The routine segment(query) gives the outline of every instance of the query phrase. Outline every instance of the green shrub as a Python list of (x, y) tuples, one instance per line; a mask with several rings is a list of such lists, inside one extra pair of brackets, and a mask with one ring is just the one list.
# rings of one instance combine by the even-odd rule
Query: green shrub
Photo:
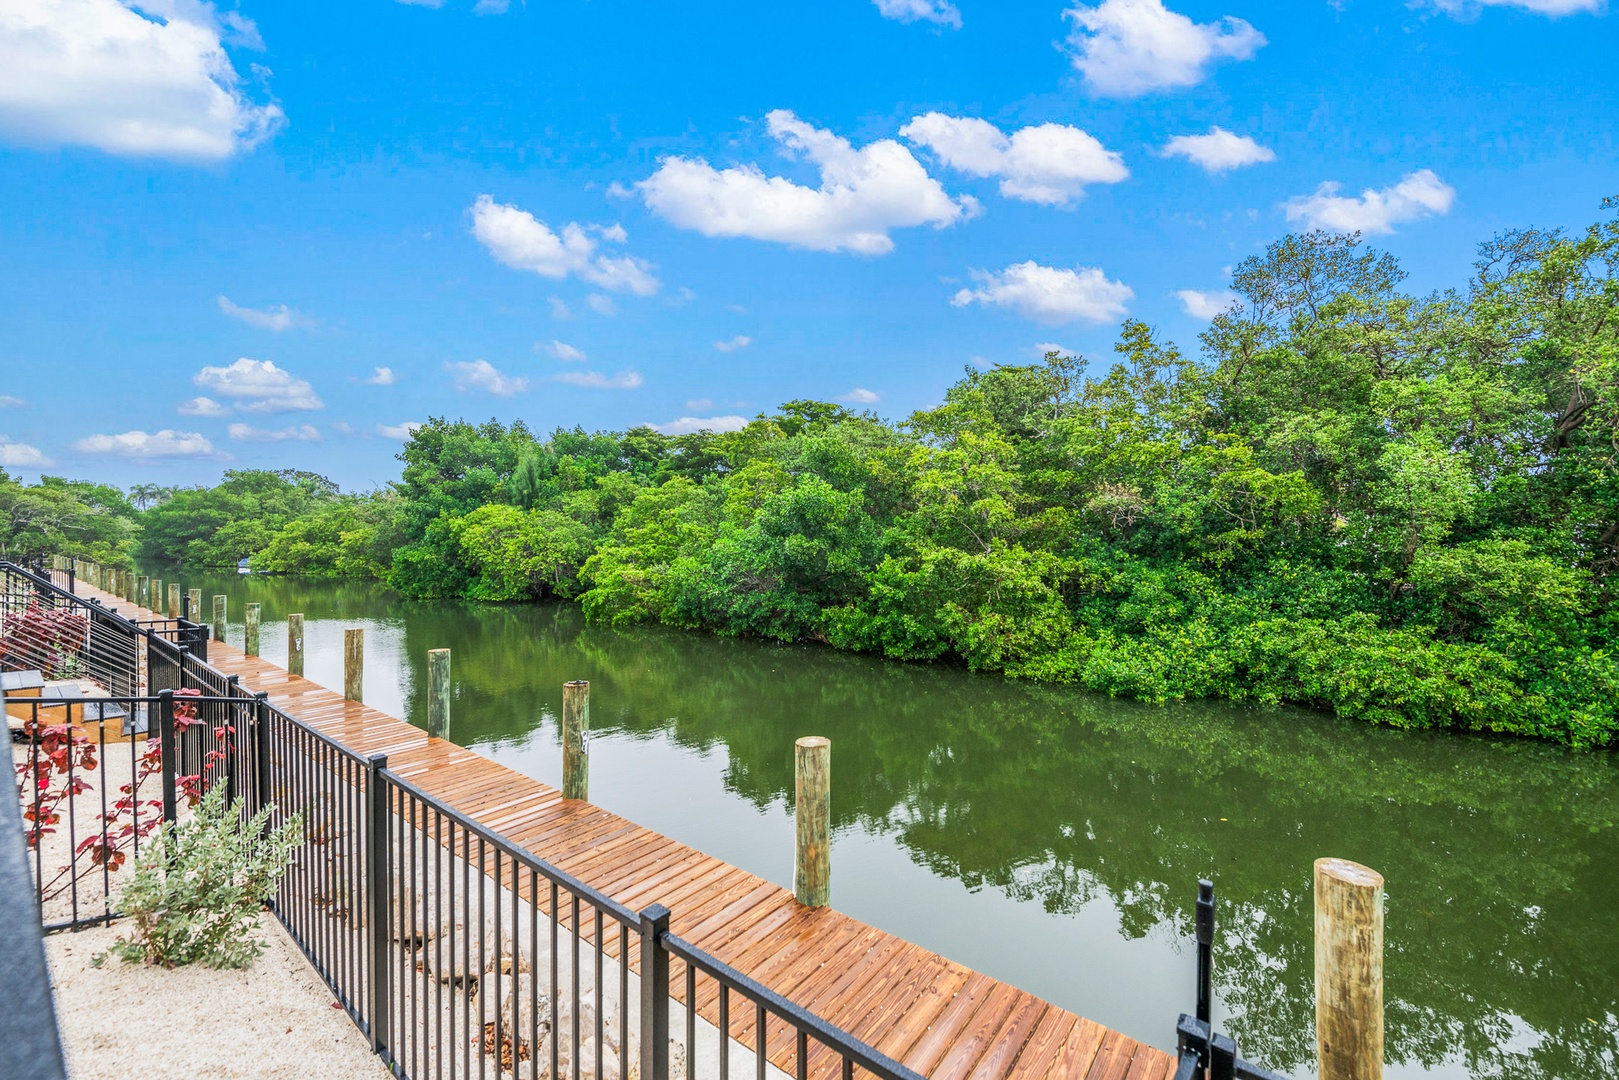
[(226, 804), (224, 785), (217, 785), (200, 800), (190, 820), (164, 826), (142, 853), (133, 877), (121, 893), (120, 904), (134, 925), (133, 935), (119, 938), (108, 950), (125, 962), (143, 961), (171, 967), (198, 962), (215, 969), (248, 967), (265, 946), (256, 934), (259, 912), (287, 867), (293, 850), (302, 841), (302, 815), (294, 815), (275, 830), (266, 830), (271, 808), (267, 807), (244, 823), (236, 806)]

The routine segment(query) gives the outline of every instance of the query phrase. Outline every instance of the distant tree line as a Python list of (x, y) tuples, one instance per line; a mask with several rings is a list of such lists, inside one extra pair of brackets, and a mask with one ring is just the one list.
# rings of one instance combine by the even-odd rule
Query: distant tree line
[(213, 489), (147, 492), (137, 517), (144, 556), (224, 565), (246, 556), (263, 572), (378, 578), (410, 596), (519, 601), (551, 596), (577, 600), (595, 622), (645, 621), (922, 660), (952, 658), (978, 669), (1145, 699), (1213, 698), (1309, 704), (1378, 723), (1518, 732), (1581, 746), (1610, 745), (1619, 726), (1613, 580), (1619, 541), (1619, 223), (1605, 222), (1578, 234), (1525, 229), (1485, 243), (1466, 287), (1422, 297), (1405, 293), (1397, 261), (1345, 235), (1292, 235), (1236, 268), (1233, 305), (1202, 334), (1198, 361), (1138, 322), (1125, 322), (1110, 368), (1054, 353), (1037, 365), (968, 371), (937, 406), (896, 423), (817, 401), (794, 401), (734, 432), (666, 436), (644, 427), (616, 433), (559, 430), (542, 439), (524, 426), (431, 419), (401, 450), (402, 477), (382, 492), (350, 496), (313, 474), (234, 471)]

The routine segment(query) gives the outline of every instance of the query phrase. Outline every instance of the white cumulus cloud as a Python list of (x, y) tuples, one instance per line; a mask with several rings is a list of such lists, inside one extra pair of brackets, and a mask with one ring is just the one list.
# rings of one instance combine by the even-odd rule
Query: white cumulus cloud
[(713, 342), (713, 346), (716, 350), (727, 353), (743, 349), (752, 344), (752, 338), (745, 335), (738, 335), (730, 339)]
[(527, 378), (506, 376), (484, 359), (474, 361), (445, 364), (446, 369), (452, 373), (456, 389), (462, 391), (480, 391), (503, 397), (509, 397), (526, 390), (529, 384)]
[(257, 328), (280, 332), (307, 323), (306, 319), (287, 305), (283, 304), (264, 309), (255, 309), (237, 305), (226, 296), (220, 295), (217, 299), (218, 306), (224, 314)]
[(1048, 123), (1023, 128), (1008, 136), (990, 122), (978, 118), (954, 117), (934, 112), (918, 116), (899, 130), (902, 136), (929, 149), (946, 165), (977, 177), (1000, 176), (1000, 192), (1006, 197), (1053, 206), (1066, 206), (1082, 197), (1086, 184), (1119, 182), (1130, 176), (1120, 154), (1109, 150), (1089, 133), (1068, 125)]
[(230, 412), (228, 407), (213, 399), (205, 396), (199, 396), (188, 400), (177, 407), (177, 411), (180, 415), (202, 417), (218, 417), (226, 415)]
[(396, 381), (396, 374), (389, 366), (378, 366), (373, 369), (373, 374), (364, 381), (369, 385), (384, 386), (393, 385)]
[(243, 423), (231, 423), (227, 430), (230, 438), (234, 440), (266, 442), (293, 441), (317, 441), (321, 438), (318, 430), (311, 424), (293, 425), (285, 428), (269, 430), (255, 428)]
[(559, 373), (553, 376), (554, 381), (578, 387), (592, 389), (633, 389), (641, 386), (644, 380), (641, 374), (632, 370), (619, 371), (611, 376), (595, 371), (569, 371)]
[(1239, 135), (1214, 125), (1207, 134), (1173, 136), (1163, 147), (1162, 154), (1167, 157), (1181, 157), (1196, 164), (1212, 175), (1247, 166), (1274, 161), (1275, 153), (1249, 137)]
[(38, 448), (29, 444), (16, 442), (0, 433), (0, 466), (21, 467), (31, 467), (51, 465), (51, 460)]
[(85, 145), (114, 154), (200, 160), (219, 160), (257, 145), (280, 128), (285, 116), (277, 105), (253, 103), (242, 91), (240, 78), (225, 50), (225, 41), (262, 48), (254, 24), (234, 12), (221, 15), (203, 0), (52, 0), (32, 3), (10, 0), (0, 7), (0, 134), (25, 143)]
[(622, 243), (627, 237), (622, 227), (589, 227), (571, 222), (563, 226), (559, 233), (518, 206), (496, 203), (490, 195), (479, 195), (470, 209), (473, 235), (502, 264), (557, 280), (573, 276), (600, 288), (646, 296), (656, 293), (660, 285), (647, 262), (631, 256), (604, 254), (600, 242)]
[(562, 341), (554, 339), (548, 344), (536, 344), (536, 350), (547, 352), (557, 360), (563, 362), (583, 362), (587, 361), (587, 355), (584, 351)]
[(749, 237), (818, 250), (882, 254), (892, 251), (891, 229), (927, 225), (943, 228), (976, 214), (978, 204), (968, 197), (954, 200), (903, 145), (892, 139), (881, 139), (857, 150), (846, 139), (802, 121), (788, 110), (774, 110), (767, 115), (768, 132), (790, 153), (801, 155), (819, 169), (820, 185), (812, 188), (779, 176), (766, 176), (756, 165), (746, 164), (718, 170), (700, 158), (665, 157), (653, 175), (636, 185), (648, 207), (677, 226), (713, 237)]
[(1405, 175), (1397, 184), (1380, 189), (1367, 188), (1357, 197), (1338, 195), (1341, 185), (1336, 182), (1324, 182), (1313, 195), (1293, 197), (1283, 205), (1289, 222), (1301, 221), (1309, 228), (1341, 232), (1392, 233), (1396, 225), (1447, 213), (1453, 205), (1456, 191), (1431, 170), (1422, 169)]
[(1072, 269), (1044, 266), (1031, 260), (1013, 265), (998, 273), (975, 271), (972, 276), (979, 282), (979, 288), (959, 290), (952, 299), (953, 306), (965, 306), (972, 303), (1005, 307), (1024, 317), (1043, 323), (1057, 324), (1077, 321), (1103, 323), (1122, 317), (1135, 293), (1123, 282), (1108, 279), (1101, 269), (1078, 267)]
[(184, 458), (220, 458), (226, 456), (219, 453), (207, 438), (199, 433), (163, 429), (150, 434), (142, 430), (133, 430), (118, 434), (98, 434), (89, 436), (75, 443), (75, 449), (85, 453), (113, 455), (136, 459)]
[(1229, 308), (1238, 301), (1238, 297), (1229, 291), (1209, 292), (1187, 289), (1177, 291), (1174, 295), (1180, 300), (1186, 313), (1196, 319), (1211, 320)]
[(880, 401), (881, 397), (878, 393), (862, 387), (857, 387), (841, 396), (839, 400), (856, 404), (874, 404)]
[(948, 0), (873, 0), (882, 17), (906, 23), (920, 21), (930, 22), (939, 25), (959, 29), (962, 23), (958, 9)]
[(376, 428), (377, 433), (386, 438), (403, 441), (409, 439), (417, 429), (423, 426), (421, 422), (409, 421), (394, 425), (378, 424)]
[(1072, 62), (1093, 92), (1107, 96), (1132, 97), (1156, 90), (1189, 87), (1202, 81), (1211, 62), (1227, 59), (1249, 60), (1266, 42), (1264, 35), (1244, 20), (1229, 15), (1205, 25), (1166, 8), (1161, 0), (1105, 0), (1094, 7), (1079, 6), (1064, 13), (1075, 25), (1068, 42), (1073, 51)]
[(323, 409), (324, 405), (308, 381), (296, 377), (272, 362), (240, 358), (227, 367), (204, 366), (193, 379), (194, 384), (218, 396), (232, 400), (239, 411), (250, 413), (267, 413)]
[(704, 431), (719, 433), (736, 431), (746, 427), (749, 422), (747, 418), (736, 415), (724, 415), (711, 417), (693, 417), (687, 416), (662, 424), (647, 424), (655, 430), (666, 435), (691, 434)]

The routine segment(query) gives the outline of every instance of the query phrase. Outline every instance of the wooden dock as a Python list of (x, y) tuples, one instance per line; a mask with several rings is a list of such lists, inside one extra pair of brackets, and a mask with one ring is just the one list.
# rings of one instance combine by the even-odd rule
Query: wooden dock
[[(255, 691), (266, 692), (274, 705), (361, 755), (387, 753), (389, 769), (437, 798), (633, 910), (659, 901), (673, 911), (671, 931), (907, 1066), (935, 1080), (1014, 1078), (1021, 1080), (1166, 1080), (1173, 1073), (1174, 1057), (829, 908), (803, 908), (790, 891), (587, 803), (564, 799), (556, 789), (360, 703), (221, 642), (209, 642), (209, 664)], [(81, 583), (78, 591), (129, 617), (150, 618), (152, 613)], [(717, 1002), (699, 997), (698, 1013), (716, 1022)], [(1175, 1009), (1165, 1003), (1166, 1033)]]

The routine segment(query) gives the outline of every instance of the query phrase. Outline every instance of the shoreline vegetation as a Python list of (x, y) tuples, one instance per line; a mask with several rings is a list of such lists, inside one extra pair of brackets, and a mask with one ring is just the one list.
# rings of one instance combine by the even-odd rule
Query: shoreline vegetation
[(575, 599), (592, 622), (649, 622), (919, 660), (957, 658), (975, 669), (1146, 700), (1214, 698), (1312, 706), (1373, 723), (1516, 733), (1586, 748), (1614, 745), (1619, 724), (1613, 572), (1619, 561), (1619, 221), (1575, 235), (1523, 229), (1486, 242), (1465, 287), (1421, 297), (1405, 294), (1397, 262), (1348, 235), (1292, 235), (1235, 268), (1232, 307), (1211, 322), (1196, 361), (1137, 321), (1124, 323), (1111, 366), (1051, 352), (1038, 364), (967, 371), (938, 405), (896, 423), (821, 401), (795, 400), (735, 431), (664, 435), (647, 427), (594, 433), (432, 418), (401, 450), (402, 477), (382, 491), (348, 495), (315, 473), (238, 470), (213, 488), (129, 490), (48, 477), (28, 488), (0, 475), (0, 539), (8, 551), (80, 554), (114, 566), (137, 557), (213, 567), (249, 558), (254, 571), (381, 580), (409, 597), (512, 601)]

